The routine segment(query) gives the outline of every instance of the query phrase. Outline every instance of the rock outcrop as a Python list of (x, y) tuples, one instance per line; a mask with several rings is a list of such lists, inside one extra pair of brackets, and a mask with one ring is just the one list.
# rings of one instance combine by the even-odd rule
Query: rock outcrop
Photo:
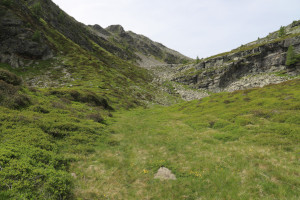
[[(16, 68), (23, 64), (24, 59), (47, 59), (52, 57), (53, 55), (51, 48), (46, 43), (44, 35), (38, 31), (34, 31), (34, 28), (23, 19), (15, 13), (8, 9), (4, 7), (0, 7), (0, 30), (1, 28), (0, 37), (0, 61), (7, 63)], [(26, 8), (23, 8), (25, 15), (26, 13)]]
[[(248, 76), (253, 76), (261, 74), (268, 74), (283, 71), (290, 75), (295, 75), (300, 73), (299, 65), (287, 66), (285, 65), (287, 51), (289, 46), (293, 46), (296, 54), (300, 52), (300, 23), (295, 22), (291, 25), (290, 25), (285, 28), (287, 32), (284, 37), (279, 37), (277, 32), (271, 34), (272, 39), (261, 39), (261, 41), (253, 42), (243, 46), (230, 52), (221, 54), (207, 59), (202, 60), (196, 64), (192, 64), (180, 67), (177, 74), (172, 80), (199, 89), (206, 89), (210, 91), (215, 92), (226, 90), (227, 87), (231, 87), (237, 81), (241, 82), (241, 78)], [(254, 86), (264, 86), (265, 84), (283, 82), (285, 78), (271, 80), (257, 84), (251, 82), (252, 79), (242, 79), (247, 80), (246, 84)], [(244, 88), (242, 87), (234, 87), (237, 89)], [(258, 80), (253, 79), (254, 82)]]

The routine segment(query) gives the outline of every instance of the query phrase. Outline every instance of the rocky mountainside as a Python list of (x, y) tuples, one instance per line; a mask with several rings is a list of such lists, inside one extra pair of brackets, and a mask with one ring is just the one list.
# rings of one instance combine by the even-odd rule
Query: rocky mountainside
[(158, 43), (152, 41), (144, 36), (136, 34), (130, 31), (125, 32), (122, 26), (116, 25), (111, 26), (105, 29), (98, 25), (90, 26), (85, 25), (77, 21), (62, 10), (54, 3), (50, 0), (3, 0), (0, 4), (0, 67), (12, 71), (22, 77), (23, 81), (30, 86), (46, 88), (62, 88), (66, 87), (81, 90), (85, 89), (92, 90), (120, 105), (124, 104), (140, 104), (137, 102), (153, 100), (153, 96), (151, 90), (155, 90), (151, 84), (152, 77), (147, 71), (137, 66), (147, 67), (151, 64), (182, 63), (190, 62), (192, 59), (185, 56)]
[(157, 42), (155, 42), (146, 37), (142, 35), (137, 34), (131, 31), (125, 31), (121, 25), (112, 25), (104, 29), (100, 25), (89, 26), (92, 31), (99, 36), (104, 39), (110, 40), (116, 44), (123, 46), (128, 51), (134, 53), (137, 57), (137, 61), (139, 65), (147, 68), (154, 63), (149, 63), (150, 61), (162, 64), (166, 63), (170, 64), (181, 63), (185, 63), (192, 60), (176, 51), (172, 50)]
[[(264, 198), (299, 199), (296, 159), (299, 148), (300, 94), (299, 79), (268, 87), (231, 93), (221, 93), (202, 99), (214, 92), (239, 89), (284, 81), (296, 77), (299, 72), (299, 53), (300, 49), (299, 22), (295, 22), (264, 38), (226, 53), (201, 60), (194, 61), (143, 36), (125, 30), (117, 24), (105, 29), (98, 25), (88, 26), (78, 22), (62, 10), (50, 0), (0, 0), (0, 199), (146, 199), (202, 199), (208, 198), (259, 199)], [(168, 167), (176, 177), (176, 182), (153, 182), (154, 175), (160, 167)], [(167, 107), (156, 104), (170, 105), (184, 100), (201, 99)], [(225, 176), (226, 184), (222, 184)]]
[[(296, 55), (300, 53), (300, 21), (294, 21), (293, 23), (285, 27), (281, 27), (279, 31), (271, 33), (266, 37), (242, 46), (229, 52), (227, 52), (204, 59), (199, 60), (194, 63), (186, 65), (181, 65), (165, 66), (170, 68), (172, 68), (173, 73), (168, 75), (168, 80), (182, 84), (195, 89), (204, 89), (211, 92), (230, 91), (254, 87), (261, 87), (273, 83), (278, 83), (287, 80), (296, 76), (300, 73), (300, 69), (299, 56)], [(291, 46), (293, 47), (294, 60), (292, 64), (286, 64), (288, 48)]]
[[(103, 88), (103, 90), (120, 88), (112, 86), (120, 84), (129, 77), (133, 82), (139, 75), (140, 68), (132, 65), (138, 65), (152, 71), (158, 84), (172, 86), (171, 90), (177, 92), (186, 100), (196, 99), (207, 96), (207, 92), (232, 91), (247, 88), (262, 86), (287, 80), (299, 74), (299, 63), (294, 63), (286, 66), (286, 60), (288, 48), (293, 45), (295, 56), (300, 52), (300, 22), (297, 21), (270, 34), (266, 37), (242, 46), (234, 50), (207, 58), (195, 61), (144, 36), (136, 34), (130, 31), (125, 31), (121, 25), (113, 25), (103, 29), (100, 25), (85, 25), (77, 21), (62, 10), (50, 0), (41, 1), (37, 0), (6, 0), (1, 3), (0, 10), (0, 57), (1, 63), (6, 63), (21, 74), (25, 82), (32, 86), (47, 87), (51, 86), (62, 87), (68, 85), (87, 86), (88, 78), (83, 79), (87, 66), (91, 66), (88, 75), (91, 80), (94, 75), (102, 78), (101, 84), (95, 82), (93, 86)], [(112, 78), (117, 73), (124, 77), (116, 83)], [(96, 65), (102, 66), (101, 70), (95, 73)], [(35, 68), (41, 68), (42, 70), (31, 72)], [(144, 76), (149, 76), (147, 71), (143, 71)], [(139, 89), (138, 94), (145, 89)], [(163, 89), (169, 91), (169, 87)], [(52, 71), (56, 71), (55, 76)], [(135, 84), (131, 83), (133, 88)]]
[(1, 21), (1, 41), (0, 54), (1, 62), (7, 62), (16, 67), (19, 65), (18, 60), (22, 61), (22, 58), (27, 57), (38, 59), (48, 59), (58, 52), (50, 44), (49, 38), (41, 30), (41, 36), (37, 39), (33, 39), (34, 32), (42, 27), (41, 21), (57, 31), (65, 37), (86, 50), (96, 53), (95, 45), (97, 45), (114, 55), (122, 59), (130, 61), (137, 64), (142, 60), (140, 55), (150, 57), (162, 63), (183, 63), (191, 60), (191, 59), (158, 43), (152, 41), (144, 36), (138, 35), (132, 32), (125, 32), (121, 26), (111, 26), (106, 29), (101, 28), (99, 25), (87, 26), (77, 21), (62, 10), (50, 0), (41, 1), (35, 0), (5, 0), (2, 4), (0, 13)]

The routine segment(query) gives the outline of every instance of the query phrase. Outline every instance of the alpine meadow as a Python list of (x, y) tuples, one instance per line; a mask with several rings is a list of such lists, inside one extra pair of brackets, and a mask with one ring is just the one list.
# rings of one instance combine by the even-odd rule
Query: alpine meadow
[(99, 25), (86, 25), (77, 21), (50, 0), (0, 0), (0, 195), (0, 200), (74, 200), (176, 200), (237, 199), (300, 200), (300, 21), (296, 20), (285, 26), (278, 25), (278, 29), (264, 37), (223, 53), (206, 58), (193, 59), (139, 34), (124, 29), (121, 25), (113, 25), (103, 28)]

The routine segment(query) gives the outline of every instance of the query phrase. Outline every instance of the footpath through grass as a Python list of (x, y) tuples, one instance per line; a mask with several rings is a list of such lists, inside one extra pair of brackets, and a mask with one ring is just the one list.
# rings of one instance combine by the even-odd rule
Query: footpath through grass
[[(273, 85), (260, 89), (254, 89), (229, 93), (220, 93), (204, 99), (176, 105), (169, 107), (157, 107), (149, 109), (139, 109), (117, 113), (110, 123), (107, 130), (111, 135), (108, 142), (98, 144), (96, 152), (71, 165), (71, 171), (76, 174), (75, 183), (75, 196), (80, 199), (296, 199), (300, 199), (300, 169), (299, 165), (300, 113), (300, 79), (277, 85)], [(154, 175), (161, 166), (169, 168), (176, 176), (177, 180), (162, 181), (154, 179)]]

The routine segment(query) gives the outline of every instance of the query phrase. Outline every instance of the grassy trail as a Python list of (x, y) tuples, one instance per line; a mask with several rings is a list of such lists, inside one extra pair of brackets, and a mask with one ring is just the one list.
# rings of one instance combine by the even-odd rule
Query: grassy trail
[[(167, 107), (156, 107), (149, 109), (139, 109), (117, 113), (108, 126), (107, 131), (112, 135), (108, 141), (99, 143), (95, 153), (74, 164), (72, 170), (77, 174), (75, 192), (77, 197), (83, 199), (226, 199), (299, 199), (300, 190), (299, 145), (299, 135), (300, 131), (299, 120), (300, 97), (298, 81), (287, 84), (234, 93), (220, 93), (205, 99)], [(161, 166), (169, 168), (176, 176), (177, 180), (162, 181), (154, 179), (154, 175)], [(291, 96), (285, 101), (281, 100), (282, 94)]]

